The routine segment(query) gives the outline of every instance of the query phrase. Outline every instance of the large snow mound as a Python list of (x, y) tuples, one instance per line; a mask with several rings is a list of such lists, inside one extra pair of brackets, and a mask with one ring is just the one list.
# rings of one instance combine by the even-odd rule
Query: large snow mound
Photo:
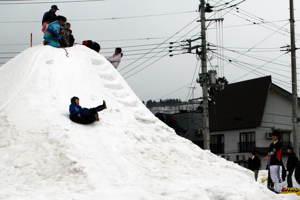
[[(230, 200), (239, 199), (276, 199), (297, 198), (297, 195), (277, 195), (271, 192), (262, 184), (254, 181), (253, 173), (246, 169), (227, 161), (199, 148), (190, 141), (176, 135), (174, 131), (158, 120), (141, 102), (118, 72), (103, 56), (84, 46), (78, 45), (66, 49), (40, 45), (25, 50), (0, 68), (0, 176), (0, 199), (77, 199), (111, 199), (115, 200), (152, 199), (187, 200), (226, 199)], [(108, 108), (99, 113), (100, 121), (89, 125), (82, 125), (74, 123), (68, 119), (68, 109), (71, 96), (79, 96), (82, 107), (94, 107), (106, 101)]]

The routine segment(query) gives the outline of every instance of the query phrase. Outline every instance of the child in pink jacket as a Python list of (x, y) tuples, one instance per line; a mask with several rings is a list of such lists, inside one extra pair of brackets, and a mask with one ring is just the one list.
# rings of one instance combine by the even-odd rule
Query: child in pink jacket
[(45, 33), (50, 23), (50, 21), (46, 21), (43, 25), (42, 28), (42, 32)]
[(109, 60), (113, 66), (117, 69), (117, 68), (121, 61), (122, 55), (123, 57), (122, 49), (118, 47), (118, 48), (115, 49), (115, 54), (113, 54), (113, 56), (107, 58), (108, 62)]

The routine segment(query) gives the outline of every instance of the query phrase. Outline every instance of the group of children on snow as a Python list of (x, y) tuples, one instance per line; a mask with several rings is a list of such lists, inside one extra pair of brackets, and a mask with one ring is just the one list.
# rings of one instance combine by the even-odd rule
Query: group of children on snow
[[(54, 47), (72, 47), (75, 41), (73, 34), (72, 36), (71, 24), (67, 22), (67, 21), (66, 17), (62, 16), (56, 16), (56, 11), (59, 10), (57, 6), (56, 5), (52, 5), (50, 10), (46, 12), (45, 13), (42, 20), (42, 31), (44, 34), (44, 45), (50, 45)], [(123, 57), (122, 49), (118, 47), (118, 48), (115, 49), (115, 53), (110, 57), (107, 58), (108, 62), (109, 60), (113, 66), (117, 69), (121, 61), (122, 55)], [(86, 40), (81, 43), (99, 53), (100, 51), (100, 45), (97, 43), (90, 40)]]
[(48, 44), (55, 47), (61, 47), (59, 46), (65, 47), (69, 47), (73, 46), (75, 40), (73, 35), (72, 34), (71, 25), (70, 23), (66, 23), (67, 19), (63, 16), (56, 16), (56, 11), (59, 10), (57, 6), (53, 5), (49, 11), (44, 14), (42, 21), (42, 31), (44, 34), (44, 40), (45, 38), (44, 44), (46, 45)]

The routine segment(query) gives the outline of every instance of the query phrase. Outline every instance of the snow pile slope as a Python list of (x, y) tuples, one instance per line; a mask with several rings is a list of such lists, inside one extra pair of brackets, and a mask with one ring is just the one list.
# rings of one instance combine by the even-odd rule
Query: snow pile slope
[[(65, 50), (61, 48), (55, 48), (40, 45), (26, 50), (0, 68), (0, 154), (1, 158), (0, 167), (0, 199), (74, 199), (129, 199), (167, 199), (171, 200), (198, 199), (204, 200), (209, 199), (296, 199), (297, 195), (277, 195), (271, 192), (263, 185), (254, 181), (253, 174), (249, 171), (231, 162), (227, 161), (197, 147), (187, 140), (176, 135), (174, 131), (163, 124), (144, 106), (120, 75), (106, 59), (94, 51), (80, 45)], [(68, 117), (68, 108), (71, 96), (79, 96), (81, 106), (92, 107), (102, 104), (102, 100), (106, 100), (108, 108), (100, 113), (100, 122), (96, 122), (90, 125), (82, 125), (71, 122)]]

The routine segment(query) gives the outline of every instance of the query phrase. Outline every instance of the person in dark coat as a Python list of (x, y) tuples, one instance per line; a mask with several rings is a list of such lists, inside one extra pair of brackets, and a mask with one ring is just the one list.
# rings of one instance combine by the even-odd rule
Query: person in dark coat
[(99, 53), (101, 48), (99, 44), (98, 43), (91, 40), (84, 40), (82, 43), (82, 45), (89, 47), (89, 48), (94, 50)]
[(292, 177), (294, 170), (296, 167), (299, 161), (294, 152), (293, 151), (293, 147), (289, 146), (287, 149), (287, 150), (289, 154), (289, 156), (287, 162), (287, 174), (288, 172), (287, 178), (287, 182), (288, 186), (286, 187), (290, 187), (292, 188), (293, 186)]
[(75, 40), (75, 39), (72, 33), (72, 30), (70, 29), (68, 30), (69, 34), (69, 42), (71, 48), (74, 44)]
[(256, 154), (255, 150), (251, 150), (250, 153), (250, 157), (248, 159), (248, 167), (250, 170), (254, 172), (254, 176), (256, 181), (257, 181), (259, 169), (261, 165), (261, 162), (258, 156), (256, 156)]
[(280, 142), (281, 134), (279, 131), (275, 130), (274, 130), (272, 134), (272, 138), (274, 142), (271, 143), (268, 150), (268, 154), (264, 159), (264, 161), (268, 160), (269, 163), (268, 163), (270, 171), (270, 175), (273, 183), (274, 183), (274, 192), (280, 194), (282, 190), (282, 155), (281, 157), (282, 149), (282, 143)]
[(50, 22), (48, 23), (50, 23), (57, 20), (56, 11), (59, 10), (57, 6), (56, 5), (52, 5), (50, 10), (44, 13), (42, 20), (42, 24), (43, 26), (45, 22), (48, 21)]
[(69, 107), (69, 110), (70, 114), (75, 116), (80, 117), (86, 118), (90, 120), (94, 120), (99, 121), (99, 119), (98, 112), (103, 110), (107, 108), (106, 103), (107, 102), (103, 101), (103, 104), (98, 106), (94, 108), (82, 108), (79, 104), (79, 98), (77, 97), (72, 97), (71, 99), (71, 103)]
[(156, 113), (155, 116), (165, 123), (167, 125), (175, 130), (176, 134), (181, 135), (179, 134), (183, 134), (187, 135), (188, 133), (185, 129), (181, 127), (174, 116), (168, 114), (160, 113)]

